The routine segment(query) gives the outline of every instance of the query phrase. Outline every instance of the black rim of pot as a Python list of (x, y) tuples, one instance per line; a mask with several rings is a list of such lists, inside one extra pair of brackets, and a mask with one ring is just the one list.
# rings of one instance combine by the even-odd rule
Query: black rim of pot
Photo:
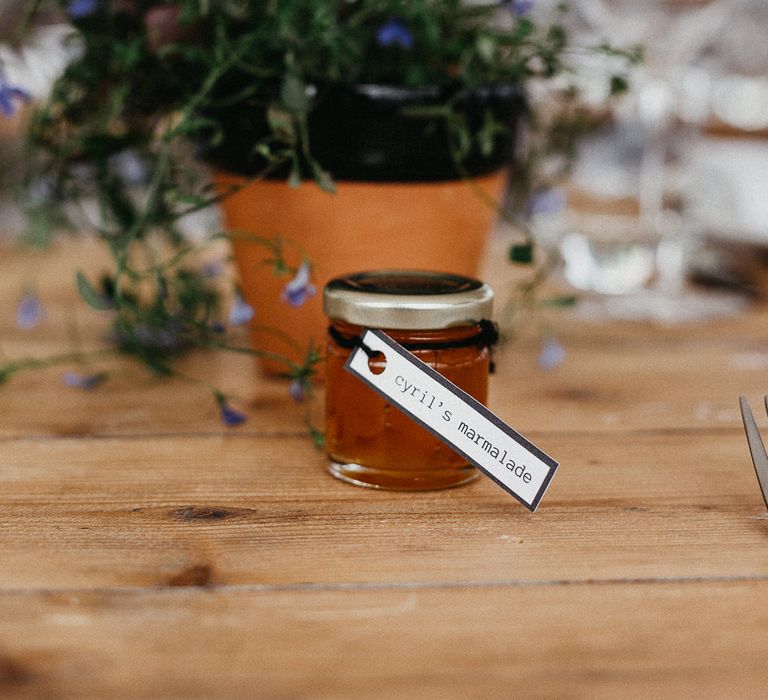
[[(465, 175), (480, 176), (497, 171), (512, 162), (521, 117), (525, 111), (524, 92), (519, 84), (498, 83), (460, 91), (436, 86), (409, 87), (371, 84), (331, 84), (312, 88), (312, 107), (308, 119), (310, 146), (314, 159), (337, 180), (384, 182), (419, 182), (456, 180)], [(264, 109), (241, 107), (207, 112), (221, 125), (224, 137), (217, 145), (201, 148), (201, 158), (218, 169), (242, 176), (254, 176), (263, 171), (267, 163), (256, 151), (255, 145), (269, 133)], [(503, 125), (503, 131), (493, 134), (490, 153), (482, 153), (477, 138), (472, 139), (472, 146), (458, 167), (451, 148), (452, 138), (444, 118), (435, 113), (435, 109), (450, 103), (454, 112), (466, 125), (468, 134), (477, 135), (490, 115), (497, 124)], [(271, 179), (288, 177), (288, 168), (279, 168), (270, 173)], [(304, 162), (302, 176), (311, 177), (311, 168)]]

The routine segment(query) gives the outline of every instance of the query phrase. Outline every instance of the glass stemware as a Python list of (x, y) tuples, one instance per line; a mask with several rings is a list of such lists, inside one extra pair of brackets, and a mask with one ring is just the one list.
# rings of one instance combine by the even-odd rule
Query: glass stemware
[(572, 286), (587, 293), (579, 307), (581, 315), (677, 322), (712, 317), (737, 311), (744, 303), (739, 297), (696, 290), (687, 285), (686, 272), (700, 229), (699, 220), (689, 212), (685, 186), (686, 149), (698, 133), (695, 125), (680, 119), (688, 71), (705, 46), (712, 42), (744, 0), (716, 0), (696, 4), (658, 0), (578, 0), (573, 4), (577, 13), (576, 32), (581, 33), (581, 43), (601, 43), (608, 36), (616, 46), (643, 45), (646, 60), (632, 71), (629, 91), (612, 108), (607, 122), (589, 134), (578, 153), (571, 176), (566, 186), (568, 206), (554, 217), (550, 212), (534, 218), (533, 227), (543, 244), (555, 245), (563, 261), (563, 276)]

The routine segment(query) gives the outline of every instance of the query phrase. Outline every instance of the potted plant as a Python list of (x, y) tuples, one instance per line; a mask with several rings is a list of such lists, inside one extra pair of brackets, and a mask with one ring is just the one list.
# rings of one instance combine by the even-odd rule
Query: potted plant
[[(186, 263), (198, 248), (181, 235), (185, 219), (215, 205), (247, 205), (245, 213), (228, 213), (227, 237), (245, 258), (239, 265), (241, 288), (259, 323), (271, 325), (277, 332), (257, 334), (257, 351), (298, 381), (305, 383), (318, 354), (302, 341), (270, 346), (270, 340), (310, 329), (317, 342), (320, 322), (301, 315), (305, 311), (319, 317), (319, 298), (314, 292), (329, 276), (358, 267), (403, 265), (474, 272), (483, 242), (470, 242), (470, 227), (484, 235), (492, 220), (526, 107), (526, 85), (533, 80), (549, 80), (565, 72), (569, 48), (565, 30), (557, 21), (540, 25), (530, 16), (531, 1), (471, 2), (460, 0), (236, 0), (213, 3), (186, 0), (61, 0), (57, 4), (73, 27), (72, 59), (30, 124), (28, 193), (32, 193), (31, 230), (41, 238), (74, 203), (90, 202), (96, 214), (88, 222), (112, 252), (115, 267), (100, 280), (81, 274), (77, 285), (88, 303), (114, 313), (114, 338), (120, 348), (139, 357), (157, 372), (170, 372), (174, 355), (189, 347), (226, 348), (219, 290), (212, 289), (204, 273)], [(263, 310), (268, 299), (282, 299), (283, 314)], [(437, 221), (437, 242), (427, 242), (427, 230)], [(458, 203), (458, 224), (450, 222), (449, 205)], [(420, 214), (417, 207), (434, 199), (438, 205)], [(309, 213), (300, 213), (299, 199), (309, 199)], [(267, 287), (253, 290), (257, 278), (267, 279)], [(441, 257), (458, 250), (457, 262)], [(329, 240), (330, 231), (343, 236), (339, 242)], [(362, 207), (379, 198), (370, 213)], [(358, 258), (341, 258), (354, 249)]]
[[(321, 186), (290, 187), (285, 176), (247, 182), (252, 172), (241, 156), (249, 150), (226, 141), (206, 155), (213, 167), (214, 180), (222, 190), (235, 186), (239, 190), (221, 202), (228, 229), (245, 230), (262, 237), (278, 232), (293, 246), (286, 249), (287, 262), (295, 267), (310, 259), (315, 283), (319, 286), (342, 272), (370, 268), (414, 267), (476, 275), (506, 179), (517, 123), (523, 111), (522, 91), (517, 83), (489, 85), (455, 93), (442, 86), (400, 86), (368, 82), (319, 86), (307, 116), (307, 134), (314, 163), (299, 163), (298, 170), (317, 176)], [(262, 274), (264, 252), (246, 238), (232, 238), (245, 297), (253, 302), (280, 298), (280, 279)], [(325, 324), (319, 295), (313, 295), (301, 304), (269, 306), (269, 317), (291, 336), (322, 338)], [(459, 128), (480, 129), (484, 123), (489, 130), (486, 152), (472, 142), (462, 153)], [(282, 354), (290, 350), (278, 337), (260, 335), (255, 342)], [(248, 129), (232, 130), (241, 146), (258, 141)], [(493, 134), (490, 123), (506, 125)], [(452, 124), (451, 119), (461, 119), (461, 126)]]
[[(228, 33), (251, 32), (253, 23), (265, 28), (261, 48), (266, 64), (286, 66), (276, 80), (254, 84), (253, 65), (232, 71), (221, 83), (205, 113), (220, 130), (220, 137), (203, 151), (221, 191), (249, 183), (221, 203), (230, 230), (247, 230), (261, 237), (279, 233), (294, 246), (289, 261), (294, 267), (309, 258), (317, 287), (337, 274), (363, 268), (418, 267), (475, 275), (501, 196), (525, 107), (524, 84), (531, 77), (558, 74), (566, 37), (559, 24), (538, 29), (528, 15), (531, 2), (469, 4), (458, 0), (427, 2), (290, 3), (228, 23)], [(242, 238), (233, 239), (245, 296), (263, 308), (263, 301), (278, 298), (280, 281), (261, 274), (262, 251)], [(305, 300), (300, 308), (269, 307), (268, 317), (292, 337), (322, 338), (325, 323), (318, 294)], [(291, 149), (289, 161), (260, 179), (276, 154), (270, 136)], [(279, 353), (291, 352), (283, 338), (261, 333), (255, 343)], [(294, 35), (311, 38), (295, 49), (284, 41)], [(309, 177), (321, 187), (295, 186)]]

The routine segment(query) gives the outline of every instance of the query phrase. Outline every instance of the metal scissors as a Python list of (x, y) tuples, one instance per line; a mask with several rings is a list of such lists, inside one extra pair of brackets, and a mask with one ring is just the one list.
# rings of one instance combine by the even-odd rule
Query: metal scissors
[[(752, 459), (758, 480), (766, 506), (768, 508), (768, 455), (759, 433), (752, 411), (745, 397), (741, 396), (739, 400), (743, 422)], [(768, 414), (768, 394), (764, 398), (766, 411)]]

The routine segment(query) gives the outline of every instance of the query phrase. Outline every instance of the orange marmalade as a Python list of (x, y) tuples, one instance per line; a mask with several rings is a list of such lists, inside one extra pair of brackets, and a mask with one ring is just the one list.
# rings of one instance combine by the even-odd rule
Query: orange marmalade
[[(442, 273), (398, 270), (359, 273), (334, 279), (326, 286), (324, 302), (330, 323), (326, 362), (326, 444), (331, 474), (347, 482), (370, 487), (409, 490), (437, 489), (460, 485), (474, 479), (479, 472), (463, 458), (344, 368), (349, 355), (361, 344), (361, 336), (366, 328), (379, 328), (421, 360), (482, 403), (486, 403), (491, 345), (495, 340), (495, 331), (489, 321), (493, 295), (489, 287), (474, 279)], [(383, 370), (385, 358), (373, 356), (368, 362), (373, 373)]]

